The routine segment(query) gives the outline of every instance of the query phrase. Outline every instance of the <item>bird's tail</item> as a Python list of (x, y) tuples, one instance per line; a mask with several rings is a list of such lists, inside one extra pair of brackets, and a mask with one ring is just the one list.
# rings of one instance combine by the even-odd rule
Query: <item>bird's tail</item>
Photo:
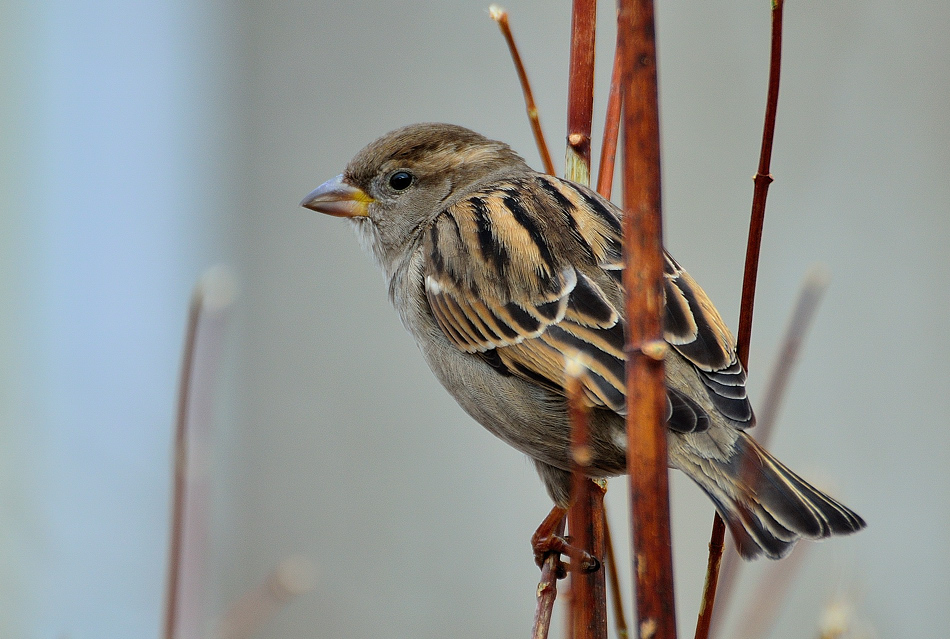
[(864, 520), (848, 508), (812, 486), (785, 466), (744, 433), (739, 433), (735, 451), (729, 460), (693, 468), (686, 471), (711, 497), (734, 537), (740, 554), (747, 559), (765, 555), (773, 559), (781, 558), (788, 553), (799, 538), (819, 539), (833, 535), (853, 533), (865, 527)]

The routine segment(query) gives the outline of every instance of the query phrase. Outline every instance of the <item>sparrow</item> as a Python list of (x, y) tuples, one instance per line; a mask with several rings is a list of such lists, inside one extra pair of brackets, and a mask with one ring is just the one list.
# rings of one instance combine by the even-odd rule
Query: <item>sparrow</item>
[[(585, 473), (596, 478), (626, 474), (626, 456), (622, 209), (585, 186), (535, 171), (509, 146), (454, 124), (423, 123), (394, 130), (363, 148), (338, 176), (327, 181), (304, 198), (300, 205), (328, 215), (348, 218), (384, 274), (390, 300), (437, 378), (471, 418), (531, 458), (557, 509), (570, 504), (570, 433), (565, 394), (565, 362), (580, 355), (588, 365), (581, 386), (589, 417), (591, 462)], [(755, 442), (745, 431), (755, 423), (746, 388), (746, 373), (737, 358), (735, 340), (705, 292), (669, 254), (664, 252), (664, 337), (669, 346), (665, 359), (669, 465), (685, 473), (707, 494), (730, 529), (742, 557), (781, 558), (799, 538), (815, 539), (858, 531), (866, 524), (857, 514), (803, 480)]]

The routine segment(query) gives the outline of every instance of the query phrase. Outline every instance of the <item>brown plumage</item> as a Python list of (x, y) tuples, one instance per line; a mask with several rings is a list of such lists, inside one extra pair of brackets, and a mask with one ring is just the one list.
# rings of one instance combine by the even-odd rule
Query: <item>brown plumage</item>
[[(580, 352), (589, 366), (582, 385), (591, 413), (592, 477), (625, 474), (625, 406), (621, 210), (586, 187), (536, 172), (506, 145), (458, 126), (422, 123), (396, 130), (365, 147), (342, 174), (313, 191), (301, 205), (329, 214), (349, 217), (385, 273), (391, 300), (436, 376), (467, 412), (490, 431), (533, 458), (553, 501), (565, 507), (569, 499), (569, 432), (563, 387), (565, 358)], [(666, 358), (670, 465), (685, 472), (708, 494), (728, 524), (743, 556), (783, 557), (799, 537), (819, 538), (858, 531), (864, 520), (790, 471), (742, 431), (755, 422), (745, 389), (745, 373), (737, 359), (733, 337), (701, 287), (666, 253), (664, 337), (671, 347)]]

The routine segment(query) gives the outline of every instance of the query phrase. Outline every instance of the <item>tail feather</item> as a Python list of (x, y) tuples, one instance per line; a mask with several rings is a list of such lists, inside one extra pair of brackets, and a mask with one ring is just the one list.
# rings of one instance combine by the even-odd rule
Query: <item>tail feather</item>
[(799, 538), (819, 539), (833, 535), (853, 533), (865, 527), (863, 519), (845, 506), (813, 487), (776, 459), (742, 432), (736, 442), (735, 452), (728, 461), (714, 464), (715, 472), (688, 473), (709, 494), (736, 540), (739, 553), (746, 558), (753, 558), (763, 554), (775, 560), (787, 554)]

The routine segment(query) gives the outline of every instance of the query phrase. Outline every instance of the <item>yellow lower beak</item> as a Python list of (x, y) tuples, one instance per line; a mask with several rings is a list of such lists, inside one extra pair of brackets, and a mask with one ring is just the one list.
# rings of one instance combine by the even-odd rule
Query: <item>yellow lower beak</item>
[(362, 190), (345, 183), (342, 174), (327, 181), (306, 196), (301, 202), (301, 206), (315, 211), (334, 216), (346, 217), (368, 216), (368, 205), (375, 201)]

